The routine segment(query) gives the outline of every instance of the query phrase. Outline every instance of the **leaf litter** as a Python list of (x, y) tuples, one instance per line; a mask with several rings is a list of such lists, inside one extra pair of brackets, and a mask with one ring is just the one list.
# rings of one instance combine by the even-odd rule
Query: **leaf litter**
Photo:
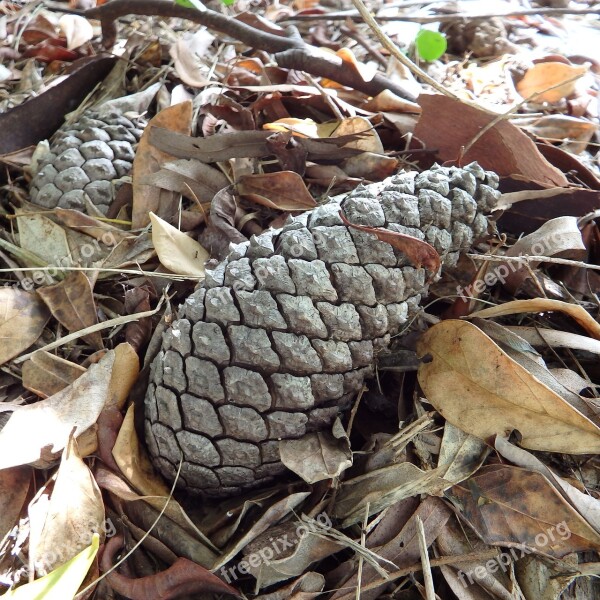
[[(440, 11), (434, 2), (416, 7), (376, 6), (382, 30), (419, 65), (392, 55), (355, 12), (341, 15), (353, 25), (341, 25), (332, 9), (311, 3), (262, 7), (240, 15), (241, 6), (205, 13), (164, 2), (149, 20), (128, 0), (115, 0), (106, 8), (81, 3), (72, 14), (7, 5), (2, 51), (6, 70), (0, 81), (4, 186), (1, 200), (0, 395), (3, 399), (0, 463), (0, 585), (16, 598), (42, 588), (47, 597), (71, 598), (82, 584), (98, 597), (176, 598), (191, 594), (257, 594), (257, 598), (377, 598), (404, 588), (424, 592), (430, 580), (440, 597), (539, 598), (594, 597), (600, 525), (598, 319), (598, 165), (597, 60), (573, 40), (586, 38), (594, 24), (579, 2), (556, 18), (547, 11), (505, 17), (510, 1), (486, 6), (494, 15), (478, 20), (475, 3)], [(472, 160), (500, 174), (504, 205), (493, 233), (475, 243), (473, 253), (435, 282), (425, 309), (395, 342), (391, 356), (378, 356), (378, 375), (353, 408), (351, 424), (282, 444), (282, 458), (292, 473), (273, 488), (214, 503), (174, 494), (152, 470), (138, 425), (148, 365), (177, 306), (204, 276), (205, 263), (234, 245), (361, 183), (379, 181), (399, 170), (427, 169), (434, 161), (462, 165)], [(161, 81), (131, 172), (118, 179), (116, 200), (106, 216), (88, 201), (85, 213), (67, 208), (43, 210), (29, 202), (26, 189), (40, 152), (32, 147), (100, 99), (131, 95)], [(430, 245), (404, 234), (388, 235), (363, 227), (363, 231), (389, 242), (415, 264), (438, 270), (439, 256)], [(103, 20), (104, 43), (116, 42), (121, 62), (98, 52), (102, 39), (97, 17)], [(140, 544), (122, 569), (113, 570), (116, 553), (129, 551)], [(297, 41), (288, 42), (285, 25), (298, 26)], [(114, 18), (130, 13), (128, 22), (112, 29)], [(327, 55), (314, 51), (325, 44), (334, 49)]]

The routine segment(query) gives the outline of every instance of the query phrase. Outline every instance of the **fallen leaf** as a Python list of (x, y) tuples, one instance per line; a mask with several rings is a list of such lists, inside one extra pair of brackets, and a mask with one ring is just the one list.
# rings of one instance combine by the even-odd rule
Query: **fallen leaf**
[(534, 102), (557, 102), (573, 93), (578, 79), (588, 71), (588, 67), (566, 64), (559, 62), (544, 62), (533, 65), (516, 85), (516, 89), (523, 98), (530, 99)]
[(572, 318), (595, 339), (600, 340), (600, 324), (586, 311), (581, 306), (561, 301), (541, 298), (526, 300), (518, 300), (505, 303), (501, 305), (481, 310), (471, 314), (471, 317), (487, 318), (532, 312), (543, 312), (558, 311), (567, 314)]
[(203, 278), (205, 273), (204, 265), (209, 256), (208, 252), (194, 239), (174, 227), (150, 211), (149, 215), (152, 225), (152, 241), (162, 265), (174, 273), (192, 277)]
[(77, 364), (45, 351), (37, 351), (32, 355), (30, 359), (24, 362), (22, 368), (23, 386), (43, 398), (51, 396), (60, 391), (72, 383), (84, 373), (86, 369)]
[(152, 129), (157, 128), (165, 129), (175, 133), (190, 134), (192, 115), (192, 101), (187, 101), (164, 109), (150, 120), (139, 142), (133, 164), (133, 194), (132, 229), (143, 228), (150, 223), (150, 211), (167, 220), (171, 219), (176, 212), (179, 196), (175, 193), (142, 183), (146, 177), (159, 170), (166, 163), (172, 160), (173, 156), (153, 146), (150, 137)]
[(0, 433), (0, 469), (26, 464), (34, 463), (40, 459), (47, 460), (64, 448), (73, 429), (75, 437), (79, 436), (95, 423), (107, 399), (111, 375), (116, 353), (110, 349), (98, 363), (91, 365), (87, 371), (68, 387), (47, 399), (20, 407), (14, 412)]
[(567, 187), (568, 181), (564, 174), (550, 164), (542, 155), (528, 135), (507, 120), (502, 120), (488, 131), (462, 156), (461, 149), (471, 142), (481, 129), (495, 119), (496, 115), (442, 95), (420, 94), (418, 101), (423, 110), (413, 134), (424, 143), (427, 148), (437, 150), (438, 161), (455, 161), (461, 158), (461, 163), (465, 164), (475, 160), (485, 169), (494, 171), (502, 177), (518, 175), (528, 181), (538, 182), (546, 187), (553, 186)]
[(13, 528), (18, 521), (26, 499), (33, 477), (33, 470), (29, 467), (14, 467), (0, 470), (0, 539), (5, 539), (5, 537)]
[(279, 210), (292, 212), (308, 210), (316, 207), (316, 202), (306, 187), (303, 178), (291, 171), (278, 171), (280, 172), (241, 176), (236, 187), (239, 195), (260, 205)]
[(59, 20), (58, 25), (67, 42), (67, 48), (71, 50), (78, 48), (91, 40), (94, 36), (93, 28), (90, 22), (85, 18), (79, 15), (65, 14)]
[(333, 517), (343, 519), (342, 527), (346, 527), (359, 522), (365, 518), (365, 507), (369, 507), (369, 516), (377, 513), (403, 499), (418, 494), (441, 495), (444, 489), (452, 485), (439, 476), (436, 470), (423, 471), (411, 463), (403, 462), (381, 468), (356, 477), (343, 482), (340, 487), (333, 510)]
[(100, 491), (89, 469), (78, 454), (76, 443), (72, 436), (64, 450), (51, 496), (42, 530), (35, 535), (31, 534), (30, 552), (30, 559), (33, 563), (37, 574), (43, 576), (58, 568), (84, 549), (91, 543), (94, 534), (101, 534), (104, 526), (104, 505)]
[(378, 239), (391, 245), (405, 254), (414, 266), (418, 269), (424, 266), (430, 273), (430, 279), (438, 272), (441, 266), (441, 261), (438, 252), (428, 243), (408, 235), (380, 228), (376, 228), (352, 224), (347, 219), (344, 214), (340, 210), (340, 216), (343, 222), (348, 226), (375, 235)]
[(35, 599), (54, 600), (67, 600), (75, 597), (95, 558), (99, 548), (99, 535), (95, 534), (92, 539), (91, 544), (65, 564), (43, 577), (27, 584), (7, 592), (2, 596), (7, 600), (31, 600)]
[(0, 339), (2, 343), (0, 347), (0, 365), (16, 356), (33, 344), (41, 334), (50, 317), (50, 312), (37, 294), (2, 286), (0, 290)]
[(150, 598), (173, 599), (184, 596), (205, 594), (209, 593), (230, 595), (238, 598), (242, 598), (238, 591), (205, 568), (185, 558), (178, 558), (174, 564), (164, 571), (136, 579), (124, 576), (112, 568), (113, 557), (123, 544), (123, 536), (119, 534), (108, 541), (101, 562), (101, 567), (114, 591), (123, 596), (132, 600), (146, 600)]
[(444, 431), (441, 443), (437, 467), (440, 477), (452, 483), (457, 484), (474, 474), (484, 462), (489, 453), (489, 447), (480, 439), (464, 432), (447, 421), (444, 425)]
[(508, 465), (490, 465), (482, 468), (476, 475), (461, 484), (452, 487), (447, 494), (485, 543), (513, 547), (518, 547), (552, 556), (562, 557), (569, 553), (600, 549), (600, 537), (572, 507), (568, 505), (551, 483), (541, 474)]
[(372, 123), (364, 117), (356, 116), (343, 119), (333, 133), (331, 137), (356, 136), (357, 140), (346, 143), (346, 147), (355, 148), (364, 152), (371, 152), (380, 155), (384, 153), (384, 148), (377, 132)]
[(182, 35), (177, 37), (169, 52), (174, 62), (174, 67), (181, 80), (187, 85), (194, 88), (200, 88), (207, 85), (210, 81), (209, 76), (211, 63), (211, 59), (203, 60), (215, 38), (210, 32), (203, 28), (195, 32), (186, 32)]
[(364, 153), (345, 159), (340, 166), (350, 177), (364, 179), (368, 181), (380, 181), (396, 173), (399, 165), (399, 160), (393, 157), (389, 157), (382, 154), (377, 154), (369, 152)]
[[(83, 271), (75, 271), (68, 274), (63, 281), (57, 284), (40, 288), (38, 293), (50, 310), (55, 318), (71, 332), (76, 332), (98, 323), (96, 308), (90, 281)], [(86, 341), (96, 349), (100, 349), (104, 347), (100, 331), (82, 336)]]
[(138, 355), (129, 343), (121, 343), (114, 348), (115, 356), (115, 362), (113, 367), (108, 395), (105, 407), (110, 408), (122, 409), (138, 377), (140, 369), (140, 361)]
[[(17, 218), (17, 224), (19, 232), (19, 241), (21, 248), (30, 252), (39, 257), (49, 265), (59, 266), (73, 266), (70, 257), (70, 250), (65, 230), (48, 218), (39, 214), (30, 214), (19, 212)], [(36, 263), (27, 266), (38, 266)]]
[(455, 320), (446, 320), (430, 328), (419, 340), (417, 350), (420, 357), (431, 356), (432, 360), (419, 364), (418, 379), (427, 399), (445, 419), (466, 432), (485, 440), (494, 434), (503, 435), (517, 429), (522, 436), (521, 445), (530, 449), (573, 454), (594, 453), (600, 450), (600, 429), (512, 359), (486, 335), (471, 323)]
[(352, 454), (349, 441), (340, 422), (337, 418), (330, 432), (326, 431), (310, 433), (297, 440), (282, 440), (279, 444), (279, 449), (281, 460), (284, 465), (310, 484), (339, 476), (344, 470), (352, 466)]

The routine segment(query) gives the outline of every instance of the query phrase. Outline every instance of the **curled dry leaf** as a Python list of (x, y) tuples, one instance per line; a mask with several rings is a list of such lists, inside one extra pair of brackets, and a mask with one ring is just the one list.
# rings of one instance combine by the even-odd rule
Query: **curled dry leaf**
[[(22, 213), (17, 216), (17, 224), (19, 231), (19, 241), (21, 248), (30, 252), (39, 257), (48, 265), (60, 265), (71, 266), (71, 261), (69, 260), (70, 250), (66, 232), (62, 227), (43, 215)], [(30, 264), (24, 263), (28, 266), (39, 266)]]
[(101, 567), (114, 591), (132, 600), (170, 600), (193, 594), (209, 593), (230, 595), (238, 598), (242, 597), (236, 589), (224, 582), (218, 577), (205, 568), (185, 558), (178, 558), (174, 564), (164, 571), (137, 579), (127, 577), (112, 569), (112, 559), (123, 543), (123, 538), (120, 534), (110, 539), (106, 545), (101, 562)]
[(205, 273), (204, 264), (209, 257), (208, 252), (194, 239), (174, 227), (150, 211), (150, 218), (152, 225), (152, 240), (161, 264), (174, 273), (192, 277), (203, 278)]
[(248, 175), (240, 178), (237, 185), (237, 191), (240, 196), (266, 207), (284, 211), (302, 211), (311, 209), (316, 206), (316, 202), (307, 189), (303, 179), (300, 175), (291, 171), (282, 171), (274, 173)]
[(464, 431), (485, 440), (494, 434), (504, 435), (516, 429), (522, 434), (521, 445), (529, 449), (576, 454), (600, 452), (600, 429), (593, 423), (506, 354), (486, 335), (471, 323), (448, 319), (429, 329), (418, 342), (417, 351), (421, 357), (430, 356), (431, 361), (421, 363), (418, 372), (419, 383), (429, 401), (444, 418)]
[(573, 93), (579, 77), (583, 76), (588, 70), (587, 66), (570, 65), (559, 62), (546, 62), (536, 64), (526, 72), (525, 76), (516, 84), (516, 89), (523, 98), (530, 98), (535, 102), (557, 102)]
[(67, 562), (90, 544), (94, 533), (102, 535), (105, 517), (103, 500), (99, 489), (89, 469), (79, 455), (76, 442), (71, 438), (63, 453), (42, 530), (31, 536), (30, 553), (37, 574), (43, 576)]
[(323, 431), (308, 434), (299, 439), (293, 440), (284, 440), (280, 442), (279, 449), (281, 460), (286, 467), (297, 474), (309, 484), (339, 476), (344, 470), (352, 465), (352, 454), (349, 441), (340, 421), (336, 419), (331, 432)]
[(552, 556), (561, 557), (572, 552), (600, 549), (600, 535), (564, 499), (548, 479), (539, 473), (508, 465), (490, 465), (482, 468), (476, 475), (461, 484), (452, 487), (447, 494), (460, 509), (462, 514), (486, 543), (507, 546), (517, 546)]
[(72, 50), (81, 46), (91, 40), (94, 36), (93, 28), (90, 22), (85, 18), (79, 15), (65, 14), (59, 20), (58, 25), (62, 33), (65, 37), (67, 41), (67, 49)]
[(112, 370), (112, 374), (106, 403), (106, 407), (114, 407), (121, 410), (139, 374), (140, 366), (139, 357), (132, 346), (128, 343), (121, 343), (114, 349), (115, 355), (115, 363)]
[[(57, 284), (39, 289), (38, 293), (50, 310), (55, 318), (71, 332), (76, 332), (98, 323), (98, 319), (91, 284), (89, 280), (83, 271), (70, 272), (63, 281)], [(103, 349), (103, 344), (101, 332), (95, 332), (84, 336), (82, 338), (96, 349)]]
[(193, 33), (185, 33), (177, 39), (170, 50), (170, 54), (174, 62), (174, 66), (177, 73), (181, 80), (187, 85), (197, 88), (207, 85), (210, 81), (207, 77), (210, 69), (208, 64), (202, 64), (202, 58), (205, 57), (209, 48), (215, 39), (213, 35), (205, 29), (201, 29)]
[(365, 232), (374, 234), (379, 240), (386, 242), (402, 252), (406, 255), (416, 268), (424, 267), (430, 271), (430, 278), (434, 276), (439, 270), (441, 265), (440, 257), (437, 251), (428, 243), (411, 236), (396, 232), (380, 228), (375, 228), (353, 224), (348, 221), (344, 214), (340, 210), (340, 216), (343, 222), (348, 226)]
[(33, 344), (41, 334), (50, 317), (50, 312), (37, 294), (2, 286), (0, 290), (0, 338), (2, 342), (0, 346), (0, 365), (16, 356)]
[(511, 301), (498, 306), (478, 311), (469, 315), (472, 317), (487, 318), (532, 312), (546, 312), (557, 311), (562, 312), (570, 316), (595, 339), (600, 340), (600, 324), (586, 311), (581, 306), (560, 301), (541, 298)]
[(30, 359), (24, 362), (22, 368), (23, 386), (43, 398), (51, 396), (60, 391), (72, 383), (87, 370), (81, 366), (45, 351), (37, 351), (32, 355)]
[(18, 408), (12, 415), (0, 433), (0, 469), (25, 464), (34, 463), (39, 460), (52, 458), (52, 453), (61, 452), (74, 428), (76, 438), (95, 423), (107, 399), (115, 356), (115, 350), (109, 350), (98, 363), (91, 365), (87, 371), (73, 383), (60, 392), (45, 400)]
[(370, 121), (364, 117), (357, 116), (343, 119), (333, 133), (331, 137), (356, 136), (356, 140), (347, 143), (345, 147), (355, 148), (364, 152), (369, 152), (377, 154), (384, 154), (384, 148), (377, 132)]

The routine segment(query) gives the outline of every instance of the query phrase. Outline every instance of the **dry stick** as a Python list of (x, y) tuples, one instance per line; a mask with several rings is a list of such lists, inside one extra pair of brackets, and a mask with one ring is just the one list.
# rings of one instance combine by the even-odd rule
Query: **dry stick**
[(110, 46), (114, 43), (116, 36), (115, 20), (126, 15), (156, 16), (182, 18), (205, 26), (211, 29), (228, 35), (251, 47), (272, 53), (279, 66), (285, 68), (303, 70), (313, 75), (325, 77), (369, 95), (374, 96), (387, 89), (404, 98), (412, 101), (416, 99), (415, 95), (401, 84), (393, 81), (378, 72), (371, 81), (364, 81), (356, 69), (352, 68), (339, 57), (326, 53), (319, 49), (304, 42), (294, 28), (288, 28), (286, 37), (260, 31), (249, 25), (210, 10), (199, 11), (193, 8), (184, 7), (167, 0), (113, 0), (100, 6), (82, 11), (65, 11), (100, 20), (105, 45)]
[[(544, 16), (575, 15), (587, 15), (600, 14), (600, 9), (583, 9), (579, 10), (564, 8), (546, 8), (544, 9), (527, 9), (511, 11), (503, 13), (480, 14), (462, 13), (454, 13), (420, 17), (416, 16), (403, 15), (391, 16), (386, 15), (378, 16), (377, 20), (383, 22), (403, 21), (424, 24), (439, 22), (450, 22), (466, 20), (487, 20), (498, 17), (503, 19), (503, 17), (537, 15)], [(298, 21), (325, 20), (336, 21), (350, 19), (356, 21), (362, 20), (363, 16), (347, 12), (333, 12), (329, 14), (286, 16), (277, 22)]]
[(435, 595), (431, 570), (431, 566), (427, 548), (428, 548), (425, 535), (423, 523), (419, 515), (416, 515), (416, 524), (422, 568), (424, 579), (427, 600), (435, 600), (436, 596)]

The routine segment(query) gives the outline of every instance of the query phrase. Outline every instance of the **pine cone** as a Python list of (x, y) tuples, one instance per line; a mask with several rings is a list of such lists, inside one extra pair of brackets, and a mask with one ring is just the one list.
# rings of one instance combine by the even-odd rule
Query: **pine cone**
[(89, 197), (90, 201), (105, 215), (115, 195), (114, 181), (129, 174), (131, 170), (137, 144), (140, 139), (146, 121), (140, 118), (128, 119), (118, 112), (102, 113), (90, 109), (76, 123), (64, 126), (55, 134), (50, 145), (50, 153), (43, 157), (30, 184), (30, 194), (32, 202), (49, 209), (58, 207), (85, 211), (85, 196)]
[(145, 403), (145, 436), (153, 463), (172, 482), (183, 453), (180, 483), (184, 489), (209, 496), (224, 496), (265, 484), (286, 470), (279, 459), (278, 440), (298, 438), (308, 432), (329, 428), (372, 373), (374, 356), (415, 312), (427, 287), (427, 270), (410, 266), (405, 255), (371, 234), (342, 224), (340, 208), (351, 224), (385, 228), (423, 239), (436, 248), (444, 264), (451, 265), (487, 228), (486, 214), (496, 205), (498, 177), (474, 163), (462, 169), (437, 167), (423, 173), (398, 175), (388, 180), (377, 196), (362, 186), (342, 200), (333, 200), (299, 216), (290, 218), (282, 229), (271, 230), (233, 247), (228, 257), (207, 274), (203, 286), (189, 296), (179, 310), (178, 318), (164, 335), (162, 349), (153, 362)]

